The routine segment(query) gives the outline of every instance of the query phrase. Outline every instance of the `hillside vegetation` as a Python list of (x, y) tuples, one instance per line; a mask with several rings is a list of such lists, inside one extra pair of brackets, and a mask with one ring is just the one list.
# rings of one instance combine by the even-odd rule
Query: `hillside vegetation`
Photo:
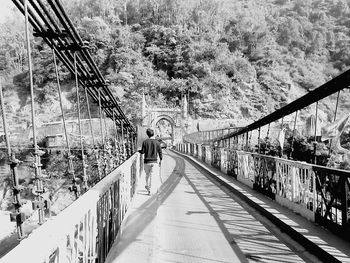
[[(91, 53), (106, 79), (110, 80), (114, 94), (118, 97), (127, 115), (136, 123), (140, 120), (141, 95), (144, 90), (150, 104), (178, 103), (184, 93), (188, 95), (191, 118), (210, 118), (221, 119), (230, 118), (253, 121), (283, 106), (346, 70), (350, 66), (349, 0), (279, 0), (273, 1), (233, 0), (107, 0), (103, 1), (87, 0), (64, 0), (64, 5), (84, 40), (88, 41)], [(19, 13), (2, 25), (0, 32), (0, 71), (5, 80), (4, 86), (8, 113), (12, 125), (29, 122), (29, 94), (23, 20)], [(37, 112), (41, 121), (57, 120), (60, 116), (51, 51), (39, 38), (34, 40), (34, 59)], [(72, 78), (61, 65), (61, 77), (64, 85), (66, 110), (74, 116), (75, 99)], [(333, 117), (334, 103), (326, 102), (320, 106), (329, 120)], [(347, 100), (348, 96), (342, 96), (341, 105)]]

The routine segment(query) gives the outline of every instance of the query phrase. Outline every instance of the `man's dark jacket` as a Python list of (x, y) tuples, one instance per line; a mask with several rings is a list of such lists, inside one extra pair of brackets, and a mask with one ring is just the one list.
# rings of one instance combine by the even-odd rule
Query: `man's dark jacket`
[(157, 163), (157, 152), (161, 161), (162, 159), (162, 150), (160, 144), (157, 140), (153, 139), (145, 139), (147, 140), (143, 141), (141, 150), (139, 151), (141, 154), (145, 154), (144, 159), (144, 163)]

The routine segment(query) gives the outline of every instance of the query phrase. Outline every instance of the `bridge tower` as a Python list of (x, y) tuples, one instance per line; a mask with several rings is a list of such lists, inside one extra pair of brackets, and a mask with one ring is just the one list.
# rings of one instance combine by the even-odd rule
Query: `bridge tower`
[[(169, 143), (174, 144), (182, 142), (182, 137), (186, 132), (188, 125), (188, 106), (186, 96), (184, 96), (179, 106), (175, 105), (169, 106), (157, 106), (147, 105), (144, 93), (142, 96), (142, 106), (141, 104), (142, 112), (142, 120), (141, 127), (139, 127), (139, 132), (144, 133), (147, 128), (152, 128), (159, 137)], [(160, 133), (158, 125), (164, 120), (169, 123), (171, 128), (171, 132), (169, 132), (169, 136), (164, 137), (164, 135)], [(144, 138), (146, 136), (138, 134), (138, 137)]]

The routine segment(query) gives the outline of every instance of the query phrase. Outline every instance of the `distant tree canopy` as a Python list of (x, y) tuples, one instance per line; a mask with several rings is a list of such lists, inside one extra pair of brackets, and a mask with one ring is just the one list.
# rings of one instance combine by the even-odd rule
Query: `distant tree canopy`
[[(63, 0), (64, 6), (84, 40), (88, 41), (91, 53), (103, 74), (110, 81), (113, 92), (120, 100), (126, 115), (136, 122), (140, 120), (140, 101), (143, 90), (148, 95), (149, 101), (155, 104), (174, 103), (180, 100), (183, 94), (189, 94), (190, 113), (200, 117), (217, 118), (259, 118), (283, 105), (288, 101), (291, 87), (298, 87), (300, 95), (317, 87), (348, 68), (350, 64), (350, 38), (349, 1), (345, 0), (294, 1), (270, 0), (266, 1), (240, 0), (106, 0), (102, 1), (88, 0)], [(0, 71), (5, 81), (6, 96), (13, 101), (11, 109), (13, 122), (25, 121), (26, 117), (24, 113), (29, 101), (27, 63), (24, 39), (23, 20), (19, 14), (4, 23), (0, 30)], [(33, 52), (34, 58), (36, 97), (42, 119), (51, 120), (59, 116), (59, 108), (53, 105), (57, 98), (57, 94), (51, 52), (40, 39), (35, 39)], [(74, 105), (75, 97), (73, 79), (59, 63), (62, 84), (66, 98)], [(212, 101), (205, 100), (209, 94), (213, 97)], [(72, 112), (76, 109), (72, 106), (66, 110)], [(319, 105), (327, 111), (330, 107)]]

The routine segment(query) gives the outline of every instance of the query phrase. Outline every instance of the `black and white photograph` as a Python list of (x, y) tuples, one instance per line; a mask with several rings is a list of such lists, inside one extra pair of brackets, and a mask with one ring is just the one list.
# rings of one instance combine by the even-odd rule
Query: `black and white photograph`
[(0, 0), (0, 263), (317, 263), (350, 262), (350, 0)]

